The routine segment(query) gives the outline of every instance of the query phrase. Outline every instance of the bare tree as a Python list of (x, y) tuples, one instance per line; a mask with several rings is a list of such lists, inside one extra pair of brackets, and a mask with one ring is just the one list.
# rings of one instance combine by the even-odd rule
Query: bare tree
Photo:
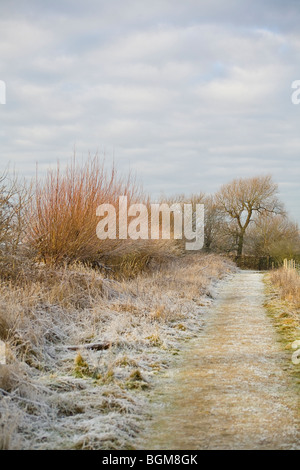
[(294, 258), (300, 255), (300, 234), (298, 225), (290, 220), (286, 216), (276, 215), (260, 215), (254, 219), (254, 223), (249, 228), (245, 244), (245, 248), (249, 254), (256, 254), (260, 256), (270, 256), (280, 262), (285, 258)]
[(25, 230), (24, 212), (30, 197), (30, 188), (24, 183), (20, 183), (15, 175), (9, 177), (8, 173), (6, 170), (0, 177), (0, 251), (6, 251), (15, 254)]
[(204, 247), (205, 251), (230, 251), (230, 243), (228, 235), (227, 227), (224, 220), (224, 215), (217, 203), (215, 195), (207, 195), (203, 201), (205, 208), (205, 225), (204, 230), (205, 234)]
[(216, 195), (216, 200), (218, 205), (228, 219), (229, 223), (228, 227), (230, 228), (232, 235), (236, 237), (237, 256), (241, 256), (243, 252), (244, 240), (247, 229), (256, 214), (283, 214), (283, 206), (277, 197), (278, 189), (278, 185), (274, 183), (271, 176), (265, 176), (243, 179), (236, 179), (230, 183), (222, 186), (220, 190)]

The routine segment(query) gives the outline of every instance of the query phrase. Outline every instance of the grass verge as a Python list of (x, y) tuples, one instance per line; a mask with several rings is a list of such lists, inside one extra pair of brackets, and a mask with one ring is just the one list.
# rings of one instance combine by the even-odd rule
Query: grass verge
[(287, 353), (287, 368), (290, 374), (293, 378), (299, 393), (300, 393), (300, 365), (293, 362), (292, 357), (300, 347), (295, 348), (295, 342), (300, 340), (300, 290), (300, 277), (297, 271), (293, 270), (280, 269), (272, 272), (265, 276), (265, 280), (267, 299), (265, 305), (266, 309), (274, 324), (278, 333), (283, 346)]

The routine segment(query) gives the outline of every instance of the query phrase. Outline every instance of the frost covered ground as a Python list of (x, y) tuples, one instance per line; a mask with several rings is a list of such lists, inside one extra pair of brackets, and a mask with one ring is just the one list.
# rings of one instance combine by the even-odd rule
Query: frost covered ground
[(23, 282), (12, 286), (7, 283), (1, 284), (0, 337), (6, 342), (7, 364), (0, 366), (0, 449), (127, 449), (134, 448), (136, 438), (143, 429), (145, 421), (149, 418), (147, 391), (158, 384), (157, 376), (170, 365), (174, 355), (179, 355), (184, 343), (199, 334), (206, 319), (208, 307), (213, 300), (213, 285), (236, 268), (225, 258), (214, 255), (189, 255), (157, 271), (142, 275), (132, 280), (120, 282), (106, 278), (97, 272), (77, 267), (60, 271), (53, 271), (40, 267), (30, 276), (24, 275)]
[(165, 375), (166, 386), (158, 394), (153, 390), (153, 418), (144, 432), (140, 445), (142, 449), (205, 450), (296, 450), (300, 448), (299, 393), (296, 381), (291, 379), (290, 368), (296, 369), (291, 360), (292, 352), (282, 347), (282, 338), (278, 335), (264, 305), (267, 297), (263, 280), (264, 274), (260, 272), (248, 271), (240, 271), (219, 286), (217, 300), (210, 310), (203, 333), (195, 340), (191, 342), (176, 365), (168, 370)]

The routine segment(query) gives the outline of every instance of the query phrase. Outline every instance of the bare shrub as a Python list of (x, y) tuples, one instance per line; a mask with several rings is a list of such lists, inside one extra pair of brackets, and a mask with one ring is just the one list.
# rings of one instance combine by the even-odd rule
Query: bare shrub
[(8, 172), (4, 172), (0, 177), (0, 263), (8, 254), (12, 255), (16, 255), (17, 252), (24, 235), (25, 214), (30, 198), (30, 187), (24, 183), (21, 183), (15, 175), (9, 176)]
[(28, 217), (28, 223), (27, 242), (34, 251), (37, 258), (48, 265), (56, 266), (79, 261), (94, 268), (104, 268), (106, 274), (121, 275), (125, 277), (130, 277), (147, 268), (152, 262), (157, 262), (179, 253), (174, 241), (130, 240), (116, 239), (98, 240), (96, 230), (99, 219), (96, 214), (97, 207), (102, 204), (112, 204), (116, 211), (117, 221), (119, 217), (119, 196), (127, 196), (128, 205), (138, 202), (149, 206), (149, 200), (135, 183), (132, 177), (122, 178), (118, 177), (114, 167), (108, 172), (98, 157), (88, 159), (83, 165), (78, 165), (74, 159), (63, 173), (58, 165), (55, 170), (49, 170), (44, 180), (37, 176), (34, 185), (34, 193)]
[(104, 168), (104, 164), (97, 156), (79, 166), (74, 159), (64, 172), (61, 171), (59, 164), (55, 170), (49, 170), (44, 180), (37, 176), (34, 185), (34, 195), (29, 216), (28, 242), (34, 249), (38, 258), (49, 264), (59, 264), (74, 261), (93, 262), (99, 260), (103, 254), (107, 254), (117, 248), (120, 242), (116, 240), (98, 240), (96, 233), (98, 219), (96, 215), (96, 208), (103, 203), (113, 204), (118, 210), (118, 199), (120, 195), (126, 195), (130, 203), (144, 197), (130, 176), (126, 179), (118, 177), (114, 168), (109, 172)]

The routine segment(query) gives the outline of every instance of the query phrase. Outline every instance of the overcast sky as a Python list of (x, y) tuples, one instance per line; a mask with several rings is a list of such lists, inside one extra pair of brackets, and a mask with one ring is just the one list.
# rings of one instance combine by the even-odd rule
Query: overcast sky
[(300, 194), (300, 106), (291, 103), (291, 83), (300, 78), (300, 0), (184, 0), (47, 0), (0, 0), (0, 79), (7, 83), (7, 104), (0, 106), (0, 143), (1, 169), (9, 162), (23, 175), (34, 174), (36, 161), (42, 169), (60, 160), (66, 163), (75, 148), (79, 156), (105, 151), (107, 161), (114, 159), (121, 172), (134, 171), (152, 195), (203, 191), (212, 193), (222, 184), (234, 178), (270, 173), (279, 184), (282, 197), (293, 218), (300, 222), (299, 198)]

